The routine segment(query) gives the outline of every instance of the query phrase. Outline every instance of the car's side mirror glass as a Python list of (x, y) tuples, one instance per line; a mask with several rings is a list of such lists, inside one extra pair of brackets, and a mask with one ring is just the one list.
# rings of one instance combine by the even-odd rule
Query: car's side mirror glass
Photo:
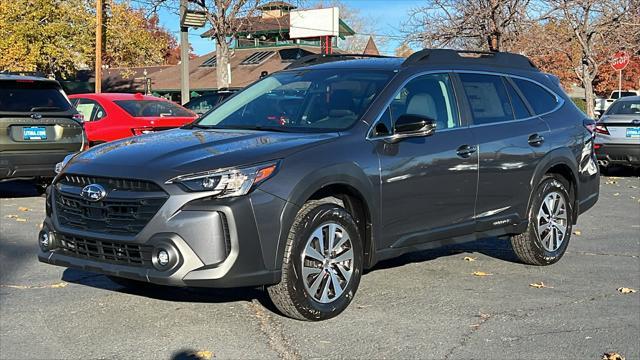
[(394, 142), (403, 139), (403, 138), (428, 136), (434, 133), (436, 129), (436, 125), (435, 120), (422, 115), (408, 114), (404, 114), (397, 119), (394, 125), (394, 133), (391, 138)]

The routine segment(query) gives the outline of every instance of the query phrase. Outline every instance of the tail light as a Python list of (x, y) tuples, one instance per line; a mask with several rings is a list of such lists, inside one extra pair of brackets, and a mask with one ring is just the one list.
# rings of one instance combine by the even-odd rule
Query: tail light
[(148, 127), (144, 128), (131, 128), (133, 135), (137, 136), (145, 134), (152, 133), (153, 131), (153, 129)]
[(607, 135), (611, 135), (610, 134), (607, 128), (604, 124), (597, 124), (595, 127), (595, 132), (598, 133)]
[(594, 143), (594, 150), (597, 150), (601, 148), (602, 146), (602, 144), (600, 144), (596, 143), (595, 145)]

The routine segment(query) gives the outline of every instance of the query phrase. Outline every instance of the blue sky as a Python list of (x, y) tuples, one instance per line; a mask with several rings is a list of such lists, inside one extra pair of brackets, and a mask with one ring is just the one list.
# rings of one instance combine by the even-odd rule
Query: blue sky
[[(359, 10), (361, 17), (374, 18), (377, 24), (376, 34), (389, 36), (386, 46), (380, 48), (381, 53), (388, 55), (392, 55), (395, 48), (400, 45), (399, 30), (406, 18), (409, 10), (414, 7), (420, 5), (420, 1), (412, 0), (343, 0), (344, 3), (353, 8)], [(209, 39), (203, 39), (198, 35), (207, 29), (203, 29), (191, 29), (189, 39), (192, 47), (197, 55), (205, 54), (214, 50), (214, 43)], [(175, 12), (169, 9), (161, 9), (159, 14), (161, 23), (164, 27), (173, 32), (177, 38), (179, 29), (179, 20)]]

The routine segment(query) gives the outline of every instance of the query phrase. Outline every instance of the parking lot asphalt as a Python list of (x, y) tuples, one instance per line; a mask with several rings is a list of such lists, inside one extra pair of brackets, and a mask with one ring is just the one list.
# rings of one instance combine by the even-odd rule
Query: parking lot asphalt
[[(566, 255), (559, 263), (548, 267), (527, 266), (516, 262), (508, 240), (489, 239), (442, 249), (415, 253), (381, 263), (364, 275), (353, 303), (343, 314), (331, 320), (319, 323), (300, 322), (279, 316), (262, 289), (186, 289), (151, 286), (133, 290), (123, 288), (101, 275), (42, 264), (36, 260), (36, 238), (44, 213), (44, 198), (36, 196), (26, 183), (0, 184), (0, 359), (62, 358), (66, 359), (111, 358), (141, 359), (322, 358), (402, 359), (409, 358), (440, 359), (600, 359), (604, 353), (616, 351), (629, 359), (640, 359), (640, 292), (624, 294), (617, 291), (620, 286), (640, 290), (640, 179), (637, 174), (622, 171), (602, 178), (600, 199), (596, 206), (580, 217)], [(538, 288), (529, 285), (542, 282), (546, 287)], [(477, 270), (491, 275), (473, 276)]]

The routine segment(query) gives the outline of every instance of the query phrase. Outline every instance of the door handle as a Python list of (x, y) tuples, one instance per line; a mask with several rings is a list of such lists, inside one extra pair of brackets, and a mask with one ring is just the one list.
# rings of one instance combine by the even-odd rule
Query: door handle
[(477, 147), (472, 145), (461, 145), (457, 150), (457, 155), (462, 158), (467, 158), (477, 151)]
[(528, 141), (529, 145), (534, 146), (541, 146), (544, 142), (544, 137), (538, 134), (533, 134), (529, 136)]

